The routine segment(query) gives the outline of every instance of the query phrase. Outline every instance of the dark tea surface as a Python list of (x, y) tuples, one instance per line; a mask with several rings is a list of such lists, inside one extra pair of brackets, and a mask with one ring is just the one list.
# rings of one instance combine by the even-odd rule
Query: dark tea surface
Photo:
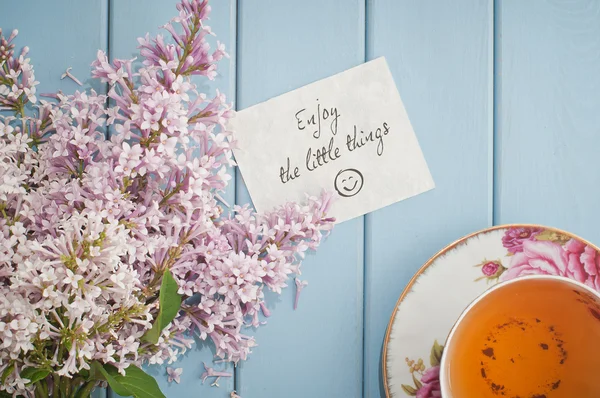
[(490, 293), (472, 308), (455, 331), (451, 345), (444, 354), (448, 356), (447, 378), (453, 398), (484, 398), (488, 397), (527, 398), (587, 398), (600, 397), (600, 380), (596, 377), (600, 369), (600, 301), (586, 290), (559, 280), (549, 279), (543, 280), (525, 279), (507, 285)]

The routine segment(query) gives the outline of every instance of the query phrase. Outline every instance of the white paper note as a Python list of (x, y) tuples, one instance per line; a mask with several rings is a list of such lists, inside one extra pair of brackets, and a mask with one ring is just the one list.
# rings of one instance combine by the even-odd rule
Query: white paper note
[(289, 201), (304, 202), (305, 194), (318, 195), (323, 189), (336, 192), (339, 196), (332, 206), (331, 213), (339, 223), (378, 209), (434, 188), (434, 183), (385, 59), (382, 57), (372, 61), (274, 98), (241, 111), (231, 121), (229, 126), (238, 142), (238, 147), (234, 154), (256, 210), (262, 212)]

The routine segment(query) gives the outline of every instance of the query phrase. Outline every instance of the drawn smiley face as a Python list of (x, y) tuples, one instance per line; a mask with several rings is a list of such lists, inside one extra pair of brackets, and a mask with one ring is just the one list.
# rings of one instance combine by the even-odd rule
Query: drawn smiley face
[(363, 182), (364, 182), (362, 173), (355, 169), (344, 169), (337, 174), (334, 182), (334, 186), (339, 195), (343, 197), (351, 197), (359, 193), (363, 186)]

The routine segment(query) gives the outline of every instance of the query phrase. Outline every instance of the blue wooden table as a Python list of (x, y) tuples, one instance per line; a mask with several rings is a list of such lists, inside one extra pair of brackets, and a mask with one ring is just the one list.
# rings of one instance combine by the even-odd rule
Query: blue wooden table
[[(600, 181), (600, 2), (595, 0), (453, 0), (212, 0), (211, 26), (232, 56), (221, 63), (219, 77), (204, 89), (222, 91), (241, 109), (380, 56), (386, 57), (437, 185), (434, 190), (338, 226), (319, 251), (305, 260), (303, 278), (309, 281), (297, 312), (292, 309), (294, 289), (289, 289), (274, 303), (268, 324), (255, 333), (259, 344), (248, 361), (231, 370), (235, 377), (222, 381), (220, 389), (201, 384), (202, 362), (213, 358), (209, 346), (189, 353), (180, 363), (184, 370), (181, 384), (167, 384), (163, 369), (152, 369), (168, 397), (227, 397), (234, 387), (243, 398), (348, 397), (383, 397), (380, 375), (381, 349), (387, 323), (396, 301), (410, 277), (432, 254), (462, 235), (497, 223), (539, 223), (566, 229), (600, 244), (597, 209)], [(71, 81), (58, 79), (68, 65), (79, 78), (89, 77), (90, 63), (99, 47), (114, 57), (131, 58), (135, 51), (137, 37), (153, 32), (175, 14), (174, 0), (56, 0), (49, 2), (3, 0), (0, 4), (0, 28), (21, 30), (17, 45), (29, 45), (40, 92), (59, 89), (70, 93), (79, 88)], [(249, 198), (239, 174), (228, 195), (231, 201), (248, 202)], [(97, 397), (112, 395), (101, 390)]]

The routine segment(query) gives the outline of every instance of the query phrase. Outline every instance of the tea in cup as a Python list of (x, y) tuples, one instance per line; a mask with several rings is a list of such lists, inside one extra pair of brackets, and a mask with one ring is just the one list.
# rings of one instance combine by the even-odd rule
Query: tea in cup
[(441, 393), (443, 398), (588, 398), (600, 397), (600, 379), (597, 375), (600, 371), (600, 295), (588, 286), (566, 278), (543, 275), (535, 275), (511, 280), (492, 287), (468, 306), (451, 330), (446, 342), (440, 368)]

